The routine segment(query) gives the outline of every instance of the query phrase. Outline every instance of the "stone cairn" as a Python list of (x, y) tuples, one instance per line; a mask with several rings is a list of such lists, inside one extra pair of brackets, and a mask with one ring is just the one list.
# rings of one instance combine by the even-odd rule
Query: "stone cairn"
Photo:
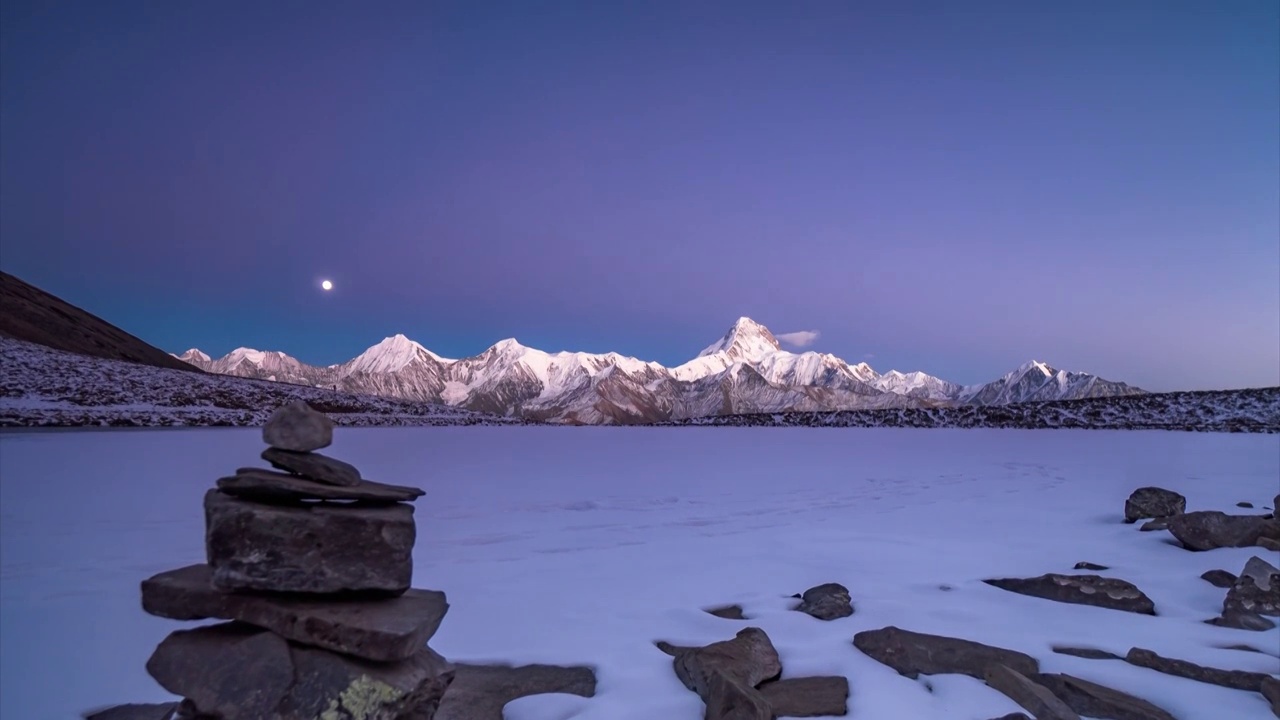
[(366, 481), (353, 465), (313, 452), (332, 444), (333, 422), (300, 400), (277, 409), (265, 425), (263, 459), (284, 473), (246, 467), (220, 480), (204, 497), (207, 562), (162, 573), (142, 582), (142, 608), (151, 615), (185, 621), (212, 618), (230, 621), (171, 633), (156, 649), (145, 667), (163, 688), (186, 699), (176, 706), (121, 706), (88, 717), (96, 719), (197, 720), (432, 720), (456, 669), (427, 645), (449, 608), (443, 593), (410, 588), (416, 531), (412, 501), (424, 494), (420, 489)]

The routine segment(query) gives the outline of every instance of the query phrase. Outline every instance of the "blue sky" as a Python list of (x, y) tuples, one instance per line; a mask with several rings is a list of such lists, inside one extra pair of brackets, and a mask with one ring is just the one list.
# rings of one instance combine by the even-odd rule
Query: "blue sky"
[(991, 379), (1031, 358), (1157, 390), (1280, 385), (1280, 6), (1273, 2), (511, 3), (33, 3), (5, 0), (0, 21), (0, 266), (170, 351), (196, 346), (216, 355), (241, 345), (282, 350), (318, 365), (346, 359), (398, 331), (447, 356), (473, 355), (504, 336), (548, 350), (616, 351), (673, 365), (693, 355), (745, 314), (779, 332), (818, 331), (811, 349), (968, 383)]

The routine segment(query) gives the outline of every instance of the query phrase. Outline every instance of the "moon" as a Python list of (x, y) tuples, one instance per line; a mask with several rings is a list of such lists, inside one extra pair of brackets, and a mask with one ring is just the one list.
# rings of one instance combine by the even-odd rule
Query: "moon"
[(333, 284), (331, 281), (326, 279), (321, 282), (321, 286), (323, 290), (328, 291), (332, 290)]

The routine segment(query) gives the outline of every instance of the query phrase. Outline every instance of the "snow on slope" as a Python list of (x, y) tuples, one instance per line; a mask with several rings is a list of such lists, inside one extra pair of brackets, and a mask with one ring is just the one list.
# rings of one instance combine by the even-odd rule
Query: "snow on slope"
[[(339, 429), (327, 453), (353, 463), (372, 479), (423, 486), (428, 494), (416, 504), (415, 586), (445, 591), (451, 607), (431, 645), (451, 660), (588, 664), (598, 669), (597, 697), (540, 696), (507, 706), (509, 720), (700, 720), (703, 709), (698, 697), (683, 687), (653, 640), (696, 645), (727, 638), (746, 625), (763, 628), (777, 645), (786, 677), (836, 673), (850, 679), (849, 719), (983, 720), (1019, 710), (1011, 701), (974, 678), (940, 674), (917, 681), (900, 676), (852, 647), (855, 633), (888, 625), (976, 640), (1029, 653), (1050, 673), (1070, 673), (1151, 700), (1181, 720), (1274, 720), (1261, 695), (1178, 678), (1119, 662), (1089, 660), (1052, 653), (1054, 643), (1091, 647), (1122, 654), (1134, 645), (1213, 667), (1279, 673), (1280, 629), (1254, 633), (1211, 626), (1226, 594), (1198, 577), (1211, 568), (1238, 573), (1253, 554), (1280, 564), (1280, 554), (1251, 548), (1190, 552), (1168, 544), (1169, 535), (1122, 524), (1123, 501), (1134, 488), (1154, 483), (1186, 495), (1189, 509), (1236, 511), (1239, 500), (1270, 507), (1280, 473), (1280, 436), (1173, 433), (1065, 433), (868, 430), (856, 433), (732, 430), (717, 431), (495, 428)], [(62, 720), (106, 704), (169, 700), (144, 669), (151, 651), (168, 633), (192, 625), (147, 616), (139, 606), (138, 583), (151, 574), (204, 560), (202, 495), (218, 476), (255, 461), (263, 444), (255, 430), (0, 433), (0, 718)], [(1101, 574), (1133, 582), (1154, 600), (1159, 616), (1143, 616), (1016, 595), (985, 585), (984, 578), (1067, 573), (1081, 560), (1110, 566)], [(791, 610), (793, 594), (828, 581), (850, 588), (856, 614), (826, 623)], [(701, 609), (741, 603), (750, 621), (723, 620)], [(1263, 653), (1224, 649), (1244, 642)]]

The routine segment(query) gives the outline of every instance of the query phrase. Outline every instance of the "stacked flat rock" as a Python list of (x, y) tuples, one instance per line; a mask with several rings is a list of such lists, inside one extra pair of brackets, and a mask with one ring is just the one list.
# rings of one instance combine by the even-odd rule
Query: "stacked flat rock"
[(314, 452), (332, 443), (333, 423), (301, 401), (278, 408), (265, 425), (263, 459), (284, 472), (246, 467), (218, 481), (204, 498), (207, 562), (162, 573), (142, 582), (142, 605), (149, 614), (176, 620), (222, 619), (229, 622), (174, 632), (157, 647), (146, 669), (165, 689), (184, 698), (174, 717), (216, 720), (432, 720), (455, 669), (427, 646), (449, 607), (442, 592), (410, 588), (415, 530), (412, 501), (424, 493), (419, 489), (364, 480), (354, 466)]

